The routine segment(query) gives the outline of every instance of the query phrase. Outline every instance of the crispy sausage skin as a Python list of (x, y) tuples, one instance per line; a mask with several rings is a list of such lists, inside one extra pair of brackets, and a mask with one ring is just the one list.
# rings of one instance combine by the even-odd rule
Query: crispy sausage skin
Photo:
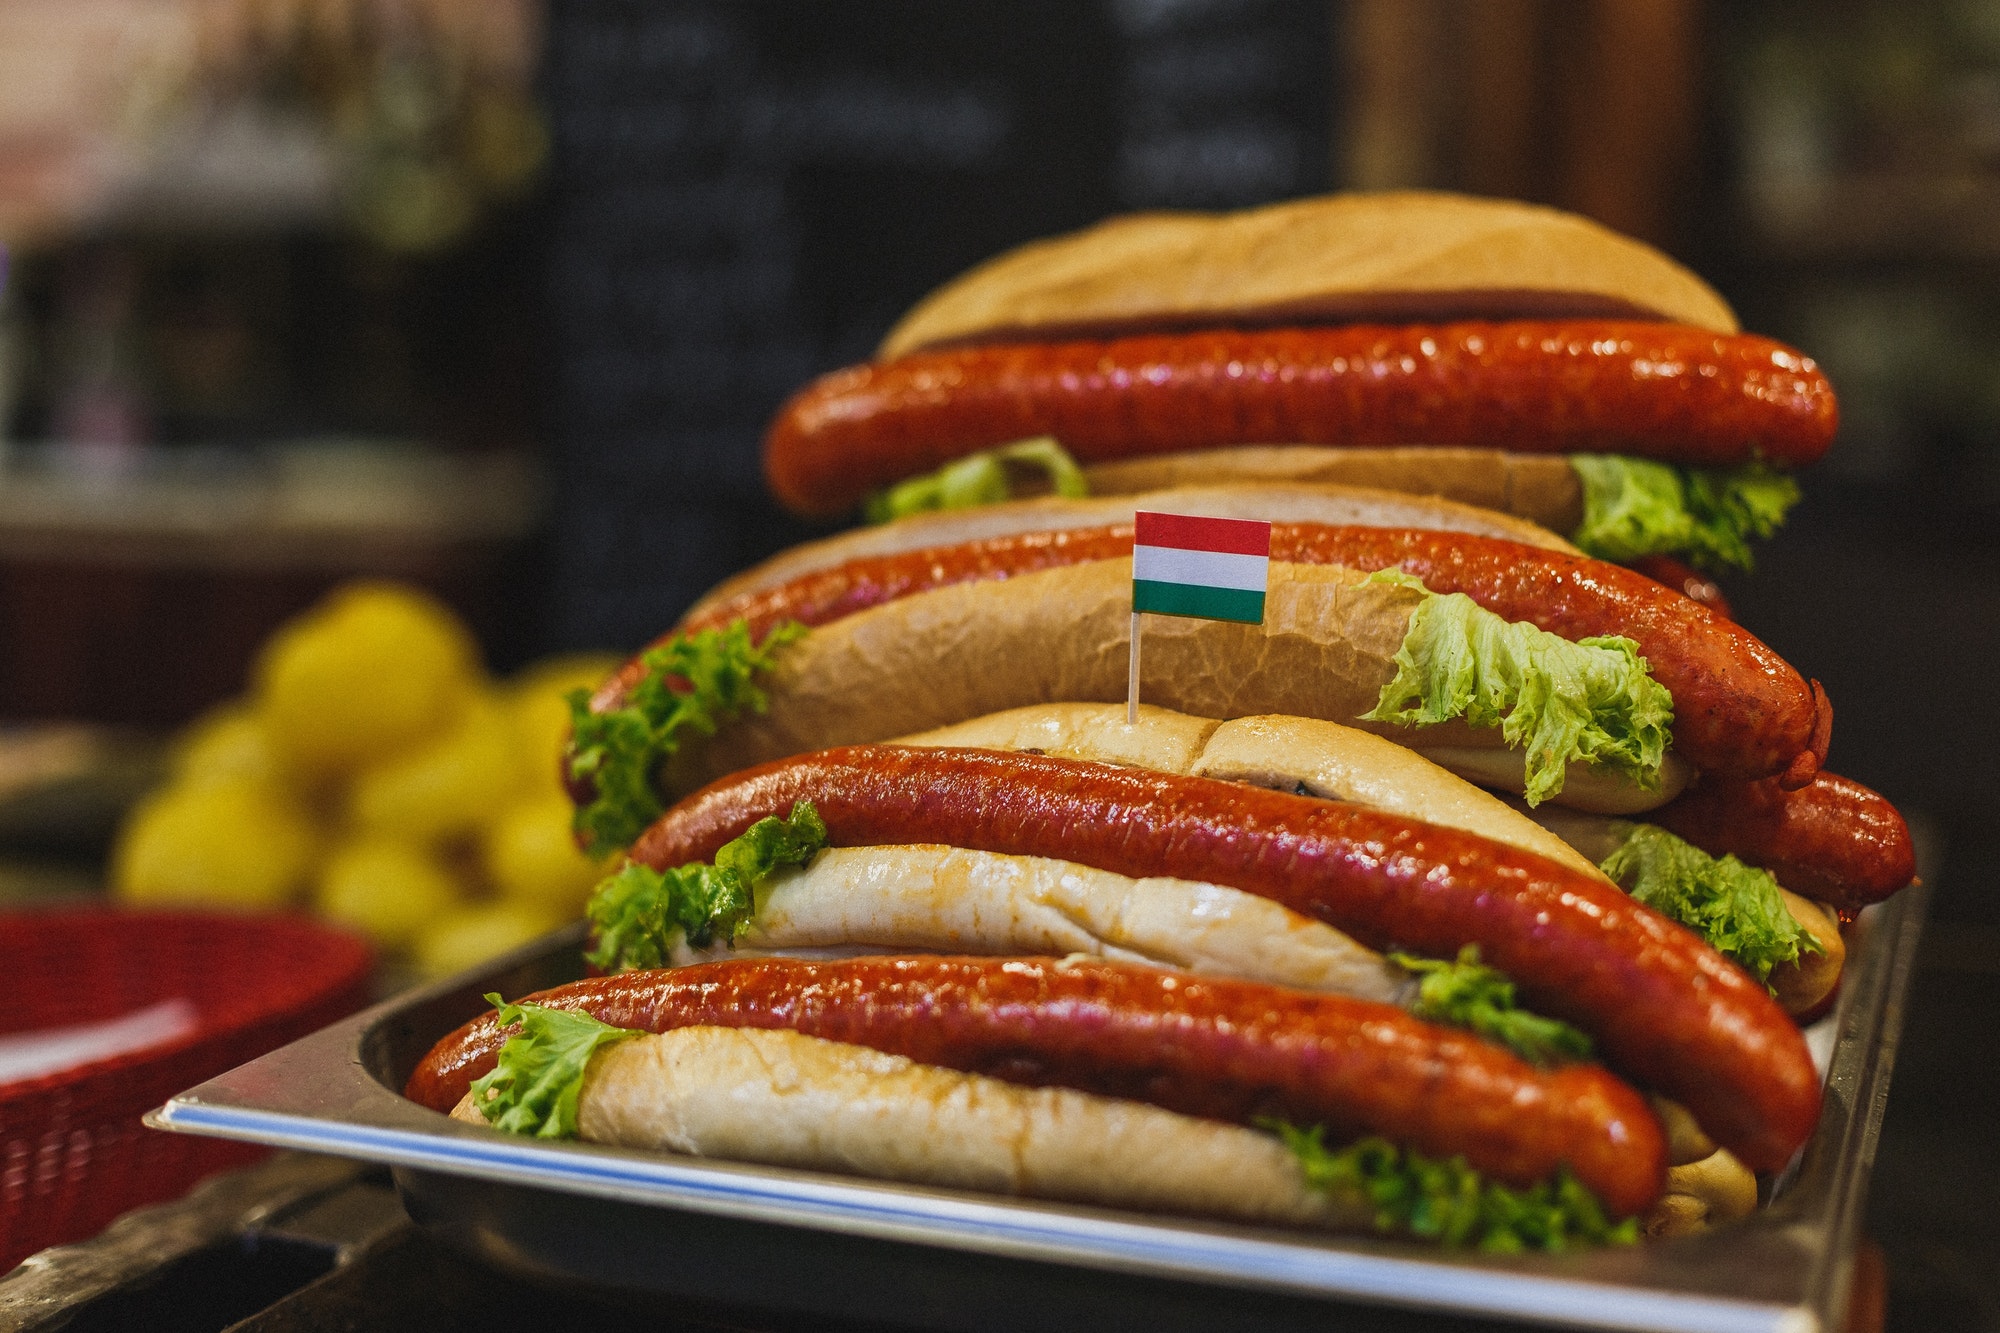
[[(1199, 978), (1122, 964), (928, 956), (815, 962), (780, 958), (742, 959), (579, 982), (535, 997), (538, 1002), (583, 1009), (609, 1024), (655, 1032), (695, 1025), (783, 1028), (1030, 1085), (1058, 1085), (1149, 1102), (1182, 1113), (1240, 1122), (1271, 1114), (1347, 1136), (1379, 1132), (1431, 1155), (1463, 1154), (1475, 1167), (1508, 1182), (1529, 1185), (1565, 1163), (1620, 1216), (1641, 1211), (1658, 1195), (1665, 1172), (1665, 1139), (1640, 1095), (1594, 1064), (1537, 1070), (1499, 1047), (1378, 1004), (1239, 981)], [(411, 1077), (407, 1094), (433, 1109), (449, 1110), (475, 1078), (490, 1068), (506, 1035), (490, 1013), (441, 1041)]]
[(670, 809), (632, 848), (632, 859), (660, 868), (705, 859), (760, 817), (782, 815), (801, 799), (813, 801), (838, 847), (934, 841), (976, 850), (1056, 857), (1123, 874), (1203, 879), (1264, 896), (1342, 929), (1367, 945), (1445, 957), (1469, 942), (1517, 982), (1528, 1003), (1591, 1031), (1608, 1063), (1688, 1106), (1709, 1133), (1758, 1170), (1778, 1170), (1808, 1136), (1819, 1112), (1820, 1083), (1801, 1035), (1763, 987), (1688, 931), (1604, 884), (1549, 861), (1477, 837), (1360, 807), (1222, 782), (1021, 753), (860, 745), (777, 761), (716, 782)]
[[(1276, 523), (1271, 537), (1273, 559), (1374, 571), (1393, 566), (1420, 577), (1437, 593), (1461, 592), (1510, 621), (1525, 621), (1572, 640), (1614, 634), (1632, 638), (1675, 703), (1675, 749), (1702, 770), (1753, 779), (1802, 769), (1808, 781), (1826, 752), (1827, 731), (1819, 725), (1824, 697), (1774, 651), (1728, 619), (1649, 578), (1613, 564), (1493, 538), (1428, 530)], [(675, 631), (683, 634), (745, 618), (756, 638), (788, 619), (815, 626), (887, 601), (955, 583), (998, 579), (1061, 565), (1130, 555), (1133, 529), (1129, 524), (1060, 532), (1038, 532), (858, 560), (723, 603)], [(600, 690), (596, 707), (615, 707), (644, 675), (636, 657)]]
[(679, 624), (669, 635), (696, 632), (743, 619), (759, 642), (775, 626), (791, 619), (812, 627), (906, 596), (960, 583), (999, 579), (1066, 565), (1131, 556), (1133, 548), (1133, 525), (1126, 523), (1084, 529), (1035, 531), (853, 560), (730, 599)]
[(1786, 467), (1811, 463), (1826, 450), (1838, 421), (1833, 389), (1810, 358), (1769, 339), (1648, 321), (1562, 320), (1230, 330), (1046, 343), (989, 344), (927, 351), (834, 372), (807, 386), (782, 409), (765, 438), (765, 474), (780, 501), (801, 514), (838, 515), (876, 488), (989, 446), (1051, 434), (1082, 461), (1091, 462), (1232, 444), (1421, 445), (1485, 447), (1522, 452), (1615, 452), (1702, 466), (1728, 466), (1761, 457)]
[(1822, 771), (1804, 788), (1788, 792), (1775, 780), (1748, 782), (1705, 779), (1676, 800), (1645, 817), (1714, 855), (1730, 854), (1771, 871), (1786, 889), (1824, 902), (1849, 915), (1906, 887), (1915, 876), (1915, 852), (1906, 822), (1890, 802), (1863, 784)]

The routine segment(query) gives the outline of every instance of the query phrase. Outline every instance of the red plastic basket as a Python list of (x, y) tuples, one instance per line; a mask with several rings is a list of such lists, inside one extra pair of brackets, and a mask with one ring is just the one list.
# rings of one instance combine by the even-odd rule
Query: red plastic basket
[(40, 1248), (85, 1238), (129, 1208), (176, 1197), (205, 1175), (254, 1160), (264, 1149), (149, 1130), (140, 1123), (141, 1114), (185, 1089), (350, 1013), (366, 1002), (373, 955), (361, 939), (300, 917), (129, 911), (101, 907), (0, 913), (0, 1033), (101, 1021), (181, 996), (196, 1006), (198, 1029), (177, 1041), (38, 1078), (0, 1086), (0, 1275)]

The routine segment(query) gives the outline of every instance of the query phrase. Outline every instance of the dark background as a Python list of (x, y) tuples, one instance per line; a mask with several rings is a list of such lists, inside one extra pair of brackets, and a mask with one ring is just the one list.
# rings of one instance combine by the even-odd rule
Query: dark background
[(556, 138), (550, 291), (558, 353), (554, 632), (577, 643), (641, 643), (720, 577), (809, 533), (765, 497), (757, 457), (763, 426), (786, 397), (814, 375), (867, 357), (898, 315), (931, 287), (1002, 248), (1137, 207), (1233, 207), (1325, 189), (1331, 180), (1332, 16), (1323, 4), (1286, 0), (1186, 3), (939, 5), (912, 0), (826, 8), (788, 3), (624, 4), (576, 0), (555, 5), (546, 82)]

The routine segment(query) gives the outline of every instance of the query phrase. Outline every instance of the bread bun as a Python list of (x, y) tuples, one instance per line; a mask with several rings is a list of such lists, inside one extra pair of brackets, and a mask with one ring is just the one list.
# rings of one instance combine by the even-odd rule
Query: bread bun
[(1665, 1193), (1642, 1218), (1641, 1230), (1650, 1240), (1697, 1234), (1749, 1215), (1757, 1205), (1757, 1184), (1755, 1176), (1727, 1150), (1719, 1149), (1698, 1161), (1669, 1167)]
[(1819, 946), (1819, 952), (1802, 952), (1796, 961), (1778, 964), (1770, 971), (1769, 984), (1788, 1014), (1809, 1014), (1828, 999), (1844, 970), (1846, 948), (1836, 912), (1827, 905), (1809, 900), (1780, 886), (1780, 894), (1786, 909)]
[(1142, 705), (1136, 723), (1127, 723), (1124, 706), (1103, 704), (1061, 703), (1019, 708), (899, 739), (894, 743), (921, 746), (969, 746), (1038, 753), (1232, 781), (1349, 802), (1472, 833), (1554, 860), (1591, 878), (1605, 878), (1599, 868), (1562, 839), (1502, 801), (1398, 743), (1351, 726), (1324, 720), (1268, 715), (1218, 721)]
[(987, 261), (926, 297), (895, 326), (877, 350), (881, 360), (948, 343), (1092, 336), (1213, 326), (1565, 317), (1654, 317), (1732, 334), (1739, 326), (1727, 303), (1697, 276), (1658, 251), (1576, 215), (1528, 204), (1441, 193), (1335, 194), (1225, 214), (1147, 213), (1113, 218), (1082, 231), (1026, 245)]
[(742, 937), (699, 950), (680, 944), (671, 957), (676, 966), (751, 953), (780, 953), (808, 956), (928, 952), (997, 955), (1089, 956), (1395, 1003), (1412, 983), (1408, 974), (1336, 929), (1261, 896), (1216, 884), (1167, 876), (1136, 878), (1059, 859), (920, 844), (825, 849), (806, 866), (781, 872), (758, 888), (756, 913)]
[[(790, 1031), (697, 1026), (621, 1041), (593, 1057), (578, 1103), (580, 1137), (591, 1142), (948, 1187), (1291, 1226), (1367, 1227), (1374, 1212), (1365, 1202), (1308, 1188), (1296, 1157), (1275, 1138), (1243, 1127), (1173, 1113), (1150, 1105), (1057, 1088), (1032, 1088)], [(484, 1124), (469, 1095), (451, 1112), (454, 1120)]]
[(1296, 444), (1235, 446), (1153, 455), (1089, 464), (1083, 468), (1092, 496), (1120, 496), (1160, 491), (1172, 487), (1220, 488), (1229, 485), (1300, 485), (1366, 488), (1418, 496), (1513, 516), (1546, 530), (1541, 540), (1514, 538), (1554, 548), (1548, 535), (1573, 532), (1583, 520), (1583, 483), (1566, 456), (1512, 453), (1500, 450), (1415, 446), (1387, 447), (1340, 447)]

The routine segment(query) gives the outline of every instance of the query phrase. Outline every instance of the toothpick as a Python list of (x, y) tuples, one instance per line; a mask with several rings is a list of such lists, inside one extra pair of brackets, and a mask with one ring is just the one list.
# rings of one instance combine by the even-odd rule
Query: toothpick
[(1128, 677), (1128, 700), (1127, 717), (1128, 725), (1136, 725), (1140, 686), (1140, 625), (1141, 613), (1134, 611), (1131, 617), (1130, 647)]

